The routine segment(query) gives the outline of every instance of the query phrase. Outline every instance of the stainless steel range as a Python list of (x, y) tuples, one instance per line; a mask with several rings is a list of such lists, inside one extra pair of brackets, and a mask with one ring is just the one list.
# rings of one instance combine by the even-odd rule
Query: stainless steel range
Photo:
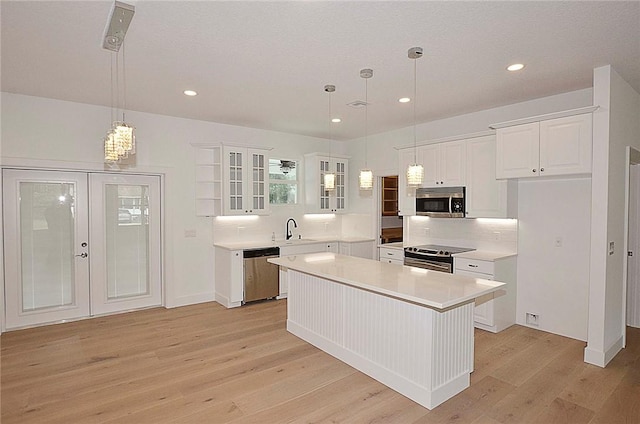
[(453, 254), (476, 250), (472, 248), (467, 248), (433, 245), (421, 245), (404, 248), (404, 265), (417, 267), (432, 270), (450, 273), (453, 272)]

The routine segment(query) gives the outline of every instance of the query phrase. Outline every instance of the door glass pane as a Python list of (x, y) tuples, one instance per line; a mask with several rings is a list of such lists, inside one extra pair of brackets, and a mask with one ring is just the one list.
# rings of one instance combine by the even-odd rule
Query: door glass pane
[(106, 261), (107, 265), (107, 299), (116, 299), (149, 294), (149, 186), (141, 185), (106, 184), (105, 191)]
[(74, 304), (74, 274), (75, 206), (76, 186), (72, 183), (21, 182), (19, 187), (20, 199), (20, 224), (22, 311), (26, 311)]

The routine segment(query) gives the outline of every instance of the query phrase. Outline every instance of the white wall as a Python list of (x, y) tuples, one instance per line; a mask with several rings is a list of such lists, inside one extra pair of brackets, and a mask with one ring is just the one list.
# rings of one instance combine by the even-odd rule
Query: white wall
[[(194, 151), (190, 143), (229, 143), (272, 147), (273, 156), (301, 158), (303, 153), (316, 151), (327, 152), (330, 147), (327, 140), (242, 127), (142, 113), (129, 111), (126, 117), (137, 126), (137, 164), (133, 171), (151, 171), (165, 175), (165, 272), (167, 307), (213, 300), (214, 286), (213, 254), (212, 243), (215, 238), (237, 231), (237, 225), (230, 230), (225, 226), (212, 225), (212, 218), (199, 218), (195, 216), (195, 184)], [(37, 166), (57, 165), (69, 168), (103, 170), (102, 156), (102, 140), (110, 124), (111, 113), (109, 108), (6, 93), (2, 93), (1, 115), (2, 164)], [(283, 232), (284, 218), (293, 215), (301, 219), (302, 208), (285, 209), (274, 212), (274, 216), (260, 221), (260, 226), (245, 229), (245, 234), (254, 231), (265, 237), (270, 237), (272, 231)], [(302, 219), (303, 229), (313, 234), (324, 233), (325, 221), (309, 223)], [(328, 232), (339, 232), (341, 227), (338, 218), (327, 225)], [(340, 153), (343, 144), (333, 142), (333, 153)], [(185, 237), (189, 230), (196, 230), (196, 237)]]
[[(519, 193), (518, 218), (517, 323), (525, 326), (526, 312), (537, 314), (539, 319), (538, 329), (586, 341), (587, 335), (589, 283), (590, 234), (591, 178), (576, 179), (559, 179), (535, 181), (519, 181)], [(561, 246), (555, 245), (559, 237)]]
[[(623, 313), (624, 307), (623, 261), (627, 258), (623, 250), (624, 238), (624, 213), (626, 153), (627, 144), (640, 150), (640, 94), (636, 93), (609, 65), (594, 69), (594, 104), (599, 105), (600, 109), (594, 113), (593, 129), (594, 139), (594, 157), (592, 179), (592, 206), (590, 276), (590, 290), (588, 344), (585, 350), (585, 361), (600, 366), (605, 366), (621, 348), (625, 326)], [(614, 254), (608, 255), (609, 243), (614, 243)]]

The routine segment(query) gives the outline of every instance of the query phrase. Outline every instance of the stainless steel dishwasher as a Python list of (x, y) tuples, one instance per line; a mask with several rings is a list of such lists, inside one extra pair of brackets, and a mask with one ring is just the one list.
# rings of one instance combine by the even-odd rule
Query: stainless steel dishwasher
[(244, 262), (244, 288), (243, 303), (259, 300), (273, 298), (279, 295), (279, 267), (266, 261), (270, 258), (279, 257), (279, 247), (272, 247), (262, 249), (244, 250), (243, 254)]

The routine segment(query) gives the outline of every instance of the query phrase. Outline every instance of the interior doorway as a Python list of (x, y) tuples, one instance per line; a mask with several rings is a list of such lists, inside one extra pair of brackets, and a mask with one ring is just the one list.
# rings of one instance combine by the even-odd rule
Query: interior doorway
[(628, 255), (624, 272), (626, 285), (625, 313), (623, 317), (623, 322), (628, 326), (640, 328), (640, 152), (628, 146), (627, 151), (627, 163), (628, 164), (626, 209), (627, 213), (626, 250)]
[(5, 321), (7, 329), (18, 328), (109, 313), (160, 305), (162, 301), (161, 285), (160, 176), (151, 176), (99, 173), (4, 169), (3, 174), (3, 217), (5, 284)]
[(403, 242), (403, 222), (402, 217), (398, 213), (398, 175), (393, 175), (389, 176), (384, 176), (380, 177), (380, 189), (378, 207), (378, 231), (379, 239), (381, 244), (399, 242)]

